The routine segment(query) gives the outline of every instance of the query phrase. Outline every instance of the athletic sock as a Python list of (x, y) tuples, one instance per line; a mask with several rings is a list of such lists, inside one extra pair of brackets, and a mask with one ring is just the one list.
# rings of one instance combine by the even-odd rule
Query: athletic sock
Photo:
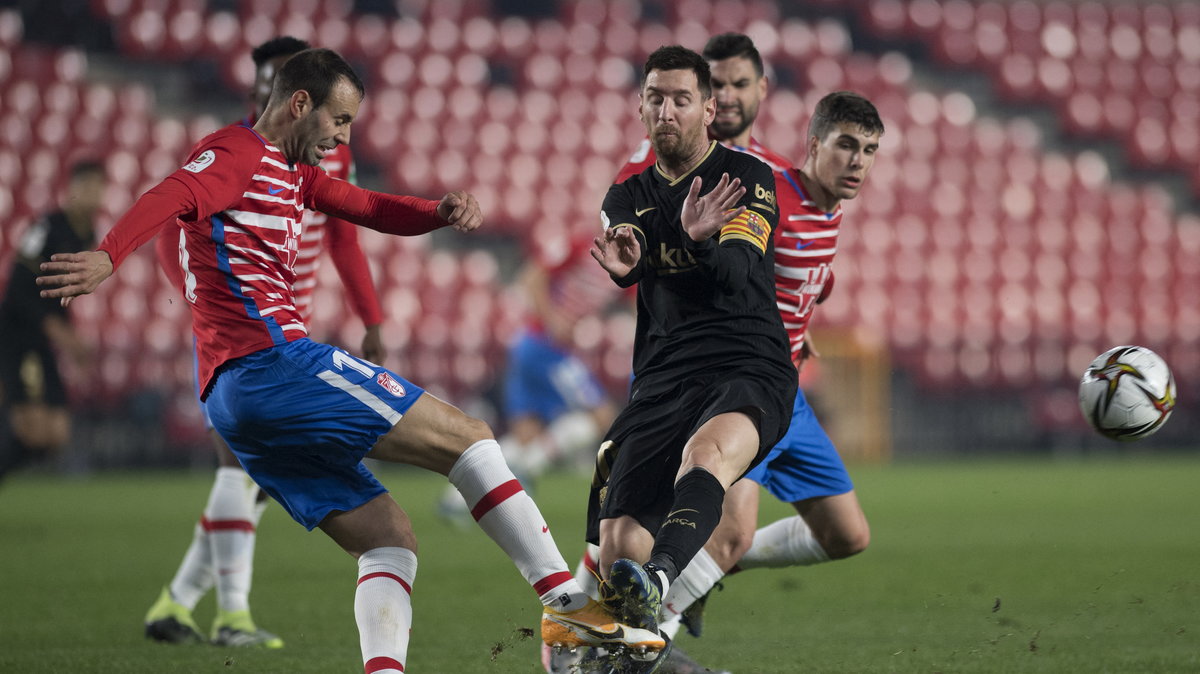
[(398, 674), (403, 673), (412, 622), (411, 591), (417, 567), (417, 557), (412, 551), (399, 547), (382, 547), (366, 551), (358, 559), (359, 574), (354, 603), (355, 616), (360, 636), (360, 642), (365, 674)]
[[(667, 517), (657, 533), (647, 570), (652, 567), (663, 572), (668, 583), (673, 582), (679, 573), (703, 547), (720, 521), (725, 490), (717, 478), (704, 468), (695, 467), (676, 482), (673, 503)], [(660, 587), (665, 592), (668, 588), (664, 585)]]
[(701, 549), (670, 586), (669, 590), (663, 601), (662, 617), (665, 624), (675, 621), (677, 625), (681, 614), (696, 601), (707, 594), (725, 575), (721, 568), (706, 550)]
[(572, 611), (586, 604), (587, 597), (568, 569), (536, 505), (523, 489), (505, 462), (498, 443), (490, 439), (476, 442), (463, 453), (449, 472), (449, 480), (462, 494), (471, 511), (472, 516), (489, 537), (500, 546), (513, 561), (522, 575), (538, 594), (544, 606), (554, 604), (558, 610)]
[(223, 467), (218, 469), (217, 476), (202, 522), (208, 534), (216, 580), (218, 609), (225, 612), (245, 611), (249, 609), (249, 597), (252, 575), (252, 566), (255, 537), (255, 498), (257, 488), (241, 468)]
[(599, 575), (599, 545), (588, 543), (577, 567), (574, 576), (581, 589), (594, 599), (599, 599), (600, 580)]
[(212, 561), (211, 547), (207, 531), (199, 521), (194, 525), (194, 533), (192, 541), (169, 586), (171, 597), (190, 611), (194, 609), (200, 599), (215, 583), (215, 576)]
[(737, 566), (742, 570), (753, 568), (780, 568), (784, 567), (810, 565), (829, 561), (829, 557), (799, 514), (776, 521), (757, 530), (754, 535), (752, 545), (745, 555), (739, 560)]

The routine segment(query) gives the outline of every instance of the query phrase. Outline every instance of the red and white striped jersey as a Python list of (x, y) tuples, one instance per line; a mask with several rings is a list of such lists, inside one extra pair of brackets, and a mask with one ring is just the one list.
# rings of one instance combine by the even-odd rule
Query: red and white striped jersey
[[(307, 322), (311, 316), (313, 299), (322, 252), (327, 251), (337, 270), (356, 313), (367, 327), (382, 323), (383, 317), (375, 287), (370, 275), (369, 265), (358, 244), (357, 225), (308, 209), (304, 214), (300, 247), (296, 268), (296, 280), (294, 286), (297, 307)], [(330, 178), (353, 182), (354, 168), (349, 146), (341, 145), (322, 159), (320, 166)]]
[[(231, 359), (306, 336), (307, 328), (292, 289), (296, 276), (294, 267), (299, 256), (302, 214), (314, 184), (327, 177), (317, 166), (289, 165), (283, 153), (248, 126), (240, 125), (223, 128), (201, 140), (192, 150), (188, 163), (166, 179), (187, 189), (194, 199), (195, 211), (181, 216), (174, 234), (183, 295), (191, 306), (202, 392), (207, 391), (216, 367)], [(121, 254), (105, 246), (100, 246), (117, 262)]]
[[(337, 218), (331, 218), (317, 211), (307, 210), (303, 215), (301, 226), (301, 240), (295, 269), (296, 279), (294, 286), (295, 304), (306, 325), (312, 314), (312, 302), (322, 251), (327, 250), (337, 269), (354, 310), (366, 326), (378, 325), (383, 319), (381, 307), (365, 256), (358, 244), (357, 226)], [(160, 265), (173, 286), (179, 288), (183, 285), (182, 269), (178, 260), (179, 227), (176, 222), (164, 227), (156, 243), (156, 252)], [(351, 181), (353, 172), (352, 156), (348, 146), (340, 145), (332, 152), (327, 154), (321, 161), (321, 168), (332, 178)], [(253, 126), (253, 120), (247, 120), (228, 127)]]
[[(729, 145), (731, 149), (751, 154), (765, 163), (774, 171), (779, 212), (779, 221), (774, 238), (776, 299), (783, 323), (788, 333), (793, 360), (798, 363), (808, 324), (816, 304), (825, 300), (833, 286), (832, 262), (837, 249), (837, 239), (842, 213), (840, 206), (833, 213), (825, 213), (816, 208), (811, 199), (805, 194), (798, 170), (785, 158), (769, 150), (752, 138), (748, 147)], [(649, 140), (645, 139), (618, 174), (615, 184), (641, 172), (657, 160)]]

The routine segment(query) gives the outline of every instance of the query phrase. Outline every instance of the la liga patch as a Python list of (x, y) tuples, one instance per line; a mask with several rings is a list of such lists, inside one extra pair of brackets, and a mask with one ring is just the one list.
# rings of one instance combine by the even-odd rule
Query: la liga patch
[(214, 163), (215, 159), (215, 153), (211, 150), (206, 150), (182, 168), (185, 170), (194, 173), (198, 173)]

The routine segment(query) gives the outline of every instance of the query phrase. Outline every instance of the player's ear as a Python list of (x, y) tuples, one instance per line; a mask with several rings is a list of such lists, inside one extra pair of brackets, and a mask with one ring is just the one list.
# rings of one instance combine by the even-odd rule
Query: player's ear
[(306, 115), (312, 108), (312, 98), (306, 90), (301, 89), (292, 93), (289, 99), (288, 106), (293, 118), (298, 119)]
[(710, 94), (703, 102), (704, 108), (704, 122), (705, 126), (711, 125), (715, 119), (716, 109), (716, 100), (715, 96)]

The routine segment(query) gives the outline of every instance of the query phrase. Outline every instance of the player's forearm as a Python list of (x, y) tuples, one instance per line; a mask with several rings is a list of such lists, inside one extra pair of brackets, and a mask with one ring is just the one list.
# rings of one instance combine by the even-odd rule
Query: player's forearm
[(756, 251), (745, 245), (735, 244), (720, 245), (712, 238), (699, 242), (686, 241), (685, 246), (695, 259), (700, 270), (714, 280), (718, 286), (729, 293), (738, 292), (747, 286), (754, 266), (760, 259)]
[(195, 211), (195, 200), (189, 189), (169, 178), (141, 196), (135, 203), (117, 222), (101, 243), (97, 250), (107, 253), (115, 270), (128, 255), (157, 234), (164, 224)]
[(383, 322), (383, 316), (376, 290), (371, 276), (368, 262), (358, 242), (354, 224), (332, 217), (326, 221), (328, 249), (330, 256), (349, 297), (352, 308), (366, 326), (374, 326)]
[(415, 197), (385, 194), (359, 188), (343, 181), (327, 179), (315, 187), (313, 195), (313, 207), (326, 214), (385, 233), (404, 236), (414, 236), (430, 232), (447, 224), (438, 215), (436, 209), (439, 202)]

